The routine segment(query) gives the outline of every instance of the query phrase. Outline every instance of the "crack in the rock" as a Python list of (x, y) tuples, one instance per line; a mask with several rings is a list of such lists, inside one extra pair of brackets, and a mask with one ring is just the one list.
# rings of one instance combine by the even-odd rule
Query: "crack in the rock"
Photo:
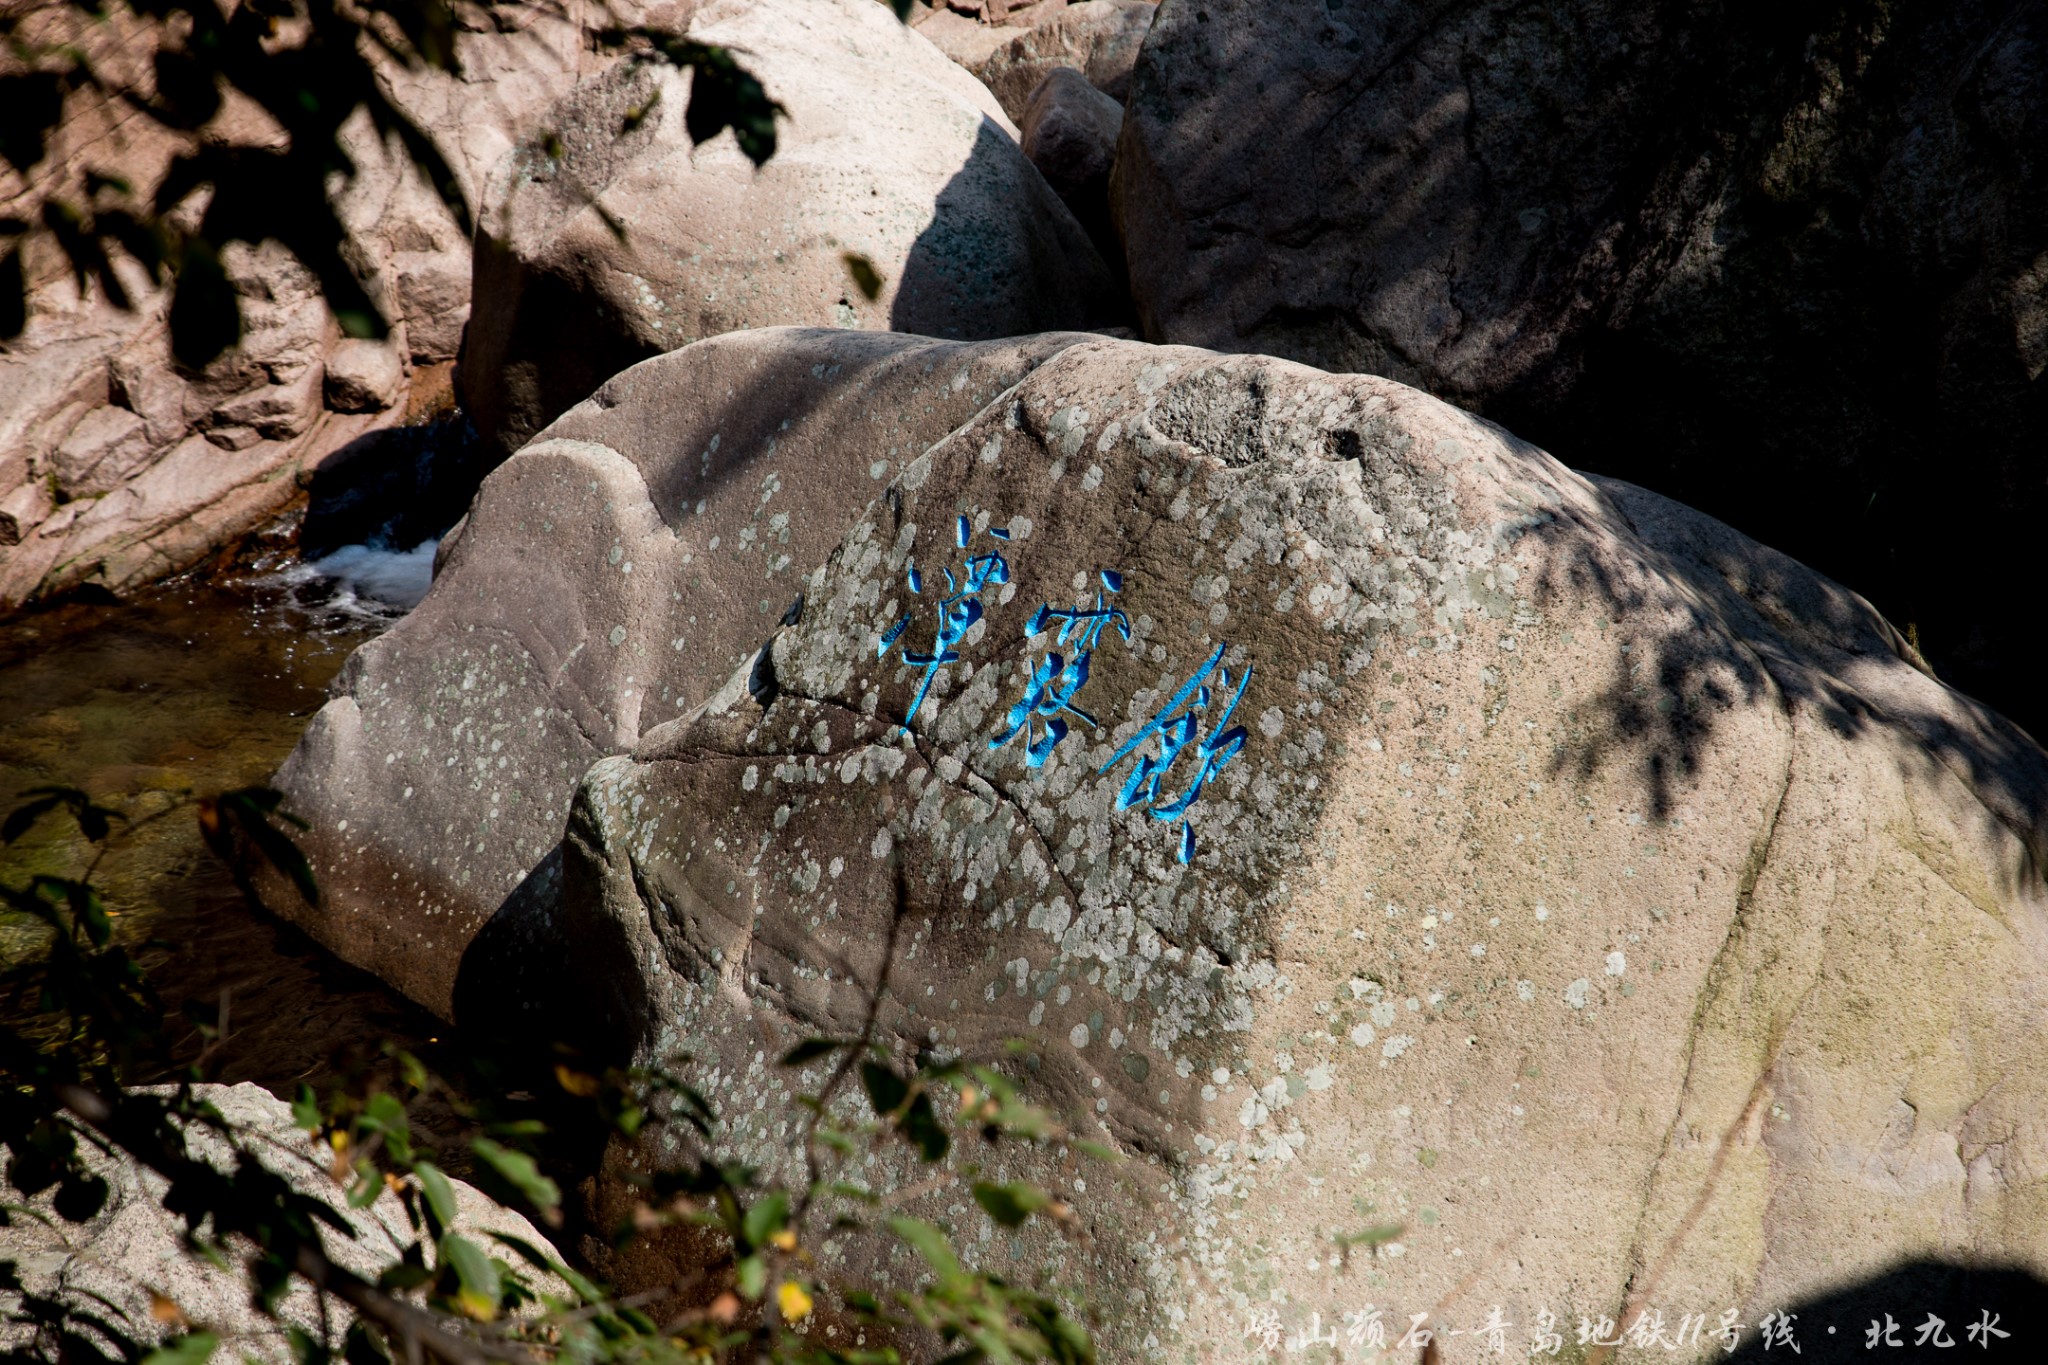
[(1787, 747), (1781, 781), (1764, 828), (1739, 879), (1735, 907), (1722, 941), (1708, 968), (1685, 1035), (1684, 1069), (1672, 1117), (1644, 1182), (1642, 1202), (1629, 1255), (1632, 1268), (1623, 1286), (1624, 1303), (1634, 1300), (1636, 1283), (1646, 1268), (1651, 1271), (1645, 1294), (1654, 1289), (1654, 1280), (1672, 1256), (1715, 1187), (1729, 1142), (1752, 1110), (1776, 1056), (1762, 1068), (1748, 1104), (1736, 1124), (1724, 1138), (1695, 1204), (1668, 1240), (1656, 1267), (1644, 1266), (1645, 1240), (1661, 1174), (1670, 1158), (1691, 1093), (1702, 1025), (1713, 1001), (1720, 995), (1727, 973), (1734, 970), (1728, 959), (1748, 925), (1755, 893), (1774, 849), (1778, 827), (1794, 778), (1798, 733), (1788, 712)]

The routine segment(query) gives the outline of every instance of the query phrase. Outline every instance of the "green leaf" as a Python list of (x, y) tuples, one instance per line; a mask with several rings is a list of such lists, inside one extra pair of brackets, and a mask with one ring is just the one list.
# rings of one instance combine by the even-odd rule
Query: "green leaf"
[(1347, 1255), (1351, 1249), (1360, 1247), (1376, 1253), (1378, 1247), (1398, 1239), (1406, 1229), (1400, 1224), (1384, 1224), (1370, 1227), (1360, 1232), (1336, 1235), (1333, 1239), (1340, 1251)]
[(415, 1164), (413, 1174), (418, 1178), (434, 1223), (432, 1230), (437, 1237), (455, 1225), (458, 1209), (456, 1196), (450, 1179), (433, 1163), (423, 1161)]
[[(13, 810), (0, 825), (0, 843), (11, 844), (19, 838), (38, 820), (61, 803), (61, 798), (56, 796), (45, 796), (27, 802)], [(10, 261), (16, 260), (14, 256), (9, 256)]]
[(1051, 1195), (1039, 1187), (1023, 1182), (1002, 1183), (976, 1182), (972, 1188), (974, 1199), (996, 1222), (1006, 1228), (1018, 1228), (1032, 1214), (1052, 1203)]
[(463, 1311), (476, 1320), (486, 1321), (495, 1316), (501, 1292), (498, 1270), (488, 1256), (474, 1243), (453, 1233), (441, 1238), (439, 1246), (440, 1263), (454, 1270), (459, 1284), (457, 1300)]
[(790, 1206), (789, 1195), (784, 1191), (776, 1190), (755, 1201), (746, 1211), (743, 1222), (743, 1234), (747, 1243), (754, 1248), (766, 1247), (773, 1236), (787, 1225)]
[(878, 1118), (889, 1119), (903, 1103), (909, 1092), (908, 1083), (885, 1064), (870, 1060), (862, 1062), (860, 1070), (863, 1087)]
[(1117, 1151), (1101, 1144), (1086, 1140), (1076, 1140), (1073, 1144), (1074, 1148), (1081, 1153), (1095, 1159), (1112, 1163), (1121, 1162), (1122, 1156)]
[(964, 1273), (946, 1235), (933, 1225), (913, 1218), (899, 1216), (890, 1219), (888, 1225), (897, 1237), (912, 1247), (932, 1268), (942, 1281), (958, 1281)]
[(430, 1077), (424, 1064), (410, 1052), (402, 1049), (395, 1049), (391, 1054), (406, 1085), (416, 1092), (425, 1093), (431, 1086)]
[(295, 1126), (307, 1132), (317, 1134), (322, 1126), (322, 1114), (314, 1093), (309, 1085), (301, 1082), (292, 1105), (292, 1114)]
[(551, 1213), (559, 1209), (561, 1194), (556, 1183), (542, 1173), (529, 1155), (506, 1148), (487, 1138), (478, 1137), (471, 1144), (473, 1153), (504, 1181), (512, 1186), (534, 1207), (544, 1213)]
[(350, 1365), (389, 1365), (390, 1355), (359, 1319), (350, 1325), (344, 1340), (343, 1359)]
[(843, 1045), (833, 1040), (820, 1037), (804, 1039), (781, 1058), (780, 1065), (784, 1067), (798, 1067), (837, 1051)]
[(730, 126), (743, 153), (758, 167), (774, 156), (777, 148), (776, 116), (786, 112), (779, 103), (769, 98), (758, 80), (735, 62), (729, 50), (692, 44), (686, 59), (693, 72), (685, 127), (694, 144), (708, 141)]
[(86, 882), (74, 881), (67, 884), (67, 895), (74, 922), (83, 925), (94, 947), (105, 947), (111, 936), (111, 924), (102, 901), (95, 890)]
[(206, 1365), (219, 1345), (219, 1338), (212, 1333), (196, 1332), (172, 1340), (145, 1357), (141, 1365)]
[(381, 1176), (369, 1163), (365, 1162), (357, 1170), (357, 1180), (347, 1191), (346, 1202), (351, 1210), (366, 1209), (376, 1202), (385, 1191), (386, 1187)]
[(759, 1300), (765, 1288), (767, 1268), (764, 1258), (757, 1254), (742, 1258), (735, 1267), (736, 1288), (741, 1295), (750, 1300)]
[(24, 176), (47, 155), (47, 133), (61, 121), (65, 94), (62, 74), (52, 71), (38, 71), (0, 76), (0, 156)]
[(869, 258), (856, 252), (848, 251), (842, 253), (842, 260), (854, 284), (866, 299), (872, 302), (878, 298), (885, 282), (880, 272)]
[(917, 1150), (924, 1161), (934, 1163), (943, 1159), (949, 1149), (950, 1139), (945, 1129), (938, 1121), (928, 1092), (920, 1091), (912, 1100), (901, 1121), (901, 1131)]
[(109, 1187), (106, 1181), (96, 1176), (81, 1173), (74, 1168), (73, 1172), (64, 1180), (53, 1200), (54, 1211), (69, 1222), (80, 1223), (88, 1221), (99, 1213), (104, 1206), (109, 1194)]
[(287, 1324), (287, 1337), (296, 1365), (327, 1365), (332, 1353), (302, 1328), (294, 1324)]
[(413, 1159), (409, 1119), (403, 1103), (389, 1091), (379, 1091), (370, 1097), (365, 1106), (360, 1122), (363, 1127), (383, 1134), (386, 1145), (395, 1159), (408, 1164)]
[(389, 1292), (400, 1292), (415, 1289), (431, 1281), (434, 1275), (423, 1266), (400, 1262), (387, 1267), (377, 1278), (378, 1287)]
[(169, 317), (175, 359), (193, 369), (200, 369), (241, 340), (242, 326), (238, 298), (213, 247), (195, 237), (186, 241), (180, 256)]
[(605, 1291), (599, 1285), (526, 1240), (498, 1232), (489, 1232), (488, 1235), (511, 1249), (536, 1268), (560, 1277), (585, 1303), (595, 1303), (606, 1299)]
[(274, 789), (257, 787), (239, 789), (225, 793), (219, 798), (220, 808), (229, 813), (265, 860), (290, 879), (309, 905), (320, 904), (320, 894), (309, 863), (294, 841), (269, 822), (273, 817), (300, 829), (308, 828), (305, 821), (278, 808), (283, 795)]

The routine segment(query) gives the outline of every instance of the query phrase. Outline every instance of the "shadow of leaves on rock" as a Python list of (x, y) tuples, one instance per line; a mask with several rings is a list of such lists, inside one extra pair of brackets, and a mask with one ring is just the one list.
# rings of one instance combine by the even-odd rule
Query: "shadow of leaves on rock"
[[(1863, 598), (1798, 562), (1693, 509), (1627, 483), (1595, 477), (1590, 481), (1614, 516), (1611, 530), (1643, 550), (1639, 557), (1607, 559), (1573, 531), (1546, 527), (1549, 538), (1577, 542), (1571, 551), (1552, 555), (1532, 591), (1538, 603), (1591, 598), (1606, 603), (1614, 622), (1627, 624), (1613, 671), (1573, 722), (1572, 741), (1551, 755), (1550, 775), (1584, 777), (1628, 755), (1643, 768), (1639, 777), (1650, 816), (1661, 820), (1673, 815), (1678, 788), (1695, 780), (1717, 745), (1721, 719), (1737, 708), (1769, 706), (1791, 722), (1808, 717), (1848, 742), (1888, 730), (1962, 783), (2025, 848), (2024, 865), (2006, 870), (2016, 883), (2041, 881), (2048, 870), (2048, 754), (2013, 722), (1934, 679), (1912, 645)], [(1515, 440), (1517, 451), (1534, 456), (1536, 448)]]

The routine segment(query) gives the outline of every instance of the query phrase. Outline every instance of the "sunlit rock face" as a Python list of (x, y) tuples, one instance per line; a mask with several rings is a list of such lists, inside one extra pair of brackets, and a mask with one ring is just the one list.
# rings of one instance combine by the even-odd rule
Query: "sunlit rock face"
[[(581, 83), (553, 109), (547, 132), (500, 163), (484, 201), (462, 384), (466, 405), (487, 442), (509, 453), (613, 374), (640, 360), (725, 331), (781, 325), (840, 326), (974, 340), (1121, 322), (1126, 311), (1108, 270), (1075, 219), (1018, 149), (1015, 129), (988, 90), (885, 8), (864, 0), (710, 0), (690, 18), (691, 39), (731, 48), (784, 108), (773, 158), (757, 168), (728, 131), (699, 145), (690, 134), (691, 77), (669, 69), (621, 65)], [(862, 255), (877, 273), (866, 293), (844, 259)]]
[[(792, 1095), (818, 1080), (774, 1064), (802, 1036), (857, 1032), (895, 917), (902, 915), (881, 1037), (901, 1054), (998, 1058), (1021, 1037), (1026, 1090), (1126, 1156), (1114, 1167), (1012, 1146), (973, 1154), (992, 1174), (1048, 1180), (1072, 1196), (1086, 1233), (1062, 1246), (1033, 1229), (969, 1244), (1003, 1273), (1079, 1284), (1099, 1312), (1111, 1360), (1238, 1360), (1370, 1343), (1369, 1307), (1395, 1339), (1417, 1313), (1439, 1328), (1593, 1315), (1763, 1313), (1918, 1253), (2048, 1266), (2044, 1054), (2048, 758), (2019, 732), (1916, 669), (1893, 630), (1855, 595), (1709, 519), (1629, 485), (1585, 479), (1499, 429), (1388, 380), (1179, 348), (1094, 339), (1062, 349), (900, 468), (809, 573), (801, 610), (698, 711), (656, 726), (649, 694), (636, 743), (590, 767), (571, 810), (558, 909), (571, 997), (640, 1058), (687, 1052), (744, 1160), (791, 1160)], [(1403, 1228), (1393, 1246), (1343, 1259), (1334, 1238), (1380, 1224)], [(853, 1176), (885, 1189), (915, 1180), (888, 1153), (858, 1158)], [(957, 1222), (973, 1210), (943, 1191), (924, 1210)]]
[[(103, 288), (87, 288), (50, 240), (32, 240), (24, 260), (30, 298), (27, 330), (0, 349), (0, 614), (83, 587), (124, 593), (191, 566), (277, 515), (324, 473), (341, 467), (371, 434), (433, 407), (431, 373), (445, 378), (469, 313), (470, 236), (421, 171), (359, 109), (339, 135), (352, 172), (331, 190), (345, 252), (392, 331), (379, 342), (343, 338), (316, 276), (277, 241), (229, 246), (222, 263), (243, 323), (240, 343), (196, 372), (175, 363), (168, 327), (170, 293), (119, 252), (114, 267), (134, 308), (116, 307)], [(460, 71), (406, 67), (374, 51), (365, 54), (386, 97), (431, 140), (464, 204), (476, 204), (491, 165), (536, 125), (554, 99), (606, 60), (583, 50), (582, 28), (571, 15), (535, 11), (513, 31), (465, 15), (450, 34)], [(114, 93), (75, 92), (41, 162), (26, 175), (0, 169), (0, 217), (35, 218), (40, 194), (80, 205), (94, 176), (128, 182), (145, 204), (176, 158), (199, 144), (258, 146), (268, 139), (245, 101), (229, 100), (212, 122), (188, 135), (153, 121)], [(16, 6), (29, 45), (78, 50), (113, 88), (148, 94), (165, 35), (159, 22), (140, 12), (95, 16), (60, 4)], [(307, 228), (279, 208), (279, 237)]]
[[(312, 826), (307, 846), (324, 893), (319, 907), (303, 906), (283, 887), (274, 900), (331, 948), (447, 1017), (471, 940), (530, 875), (543, 893), (572, 792), (588, 766), (699, 703), (763, 645), (850, 521), (902, 468), (1056, 351), (1085, 338), (1072, 333), (972, 344), (830, 330), (771, 329), (716, 338), (621, 373), (493, 473), (439, 552), (439, 570), (425, 601), (387, 634), (357, 651), (276, 781)], [(485, 992), (515, 998), (523, 990), (486, 974)], [(522, 941), (527, 921), (508, 914), (504, 929)]]

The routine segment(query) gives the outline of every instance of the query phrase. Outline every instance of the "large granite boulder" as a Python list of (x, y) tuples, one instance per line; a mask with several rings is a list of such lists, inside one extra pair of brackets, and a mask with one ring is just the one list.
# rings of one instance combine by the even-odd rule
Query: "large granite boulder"
[(1646, 484), (1726, 520), (1854, 585), (1924, 641), (1940, 672), (2042, 733), (2048, 716), (2027, 664), (2036, 593), (2031, 530), (2048, 511), (2040, 460), (2048, 434), (2048, 8), (1999, 0), (1862, 0), (1822, 7), (1597, 0), (1560, 10), (1495, 0), (1456, 6), (1310, 0), (1206, 0), (1164, 8), (1138, 62), (1120, 154), (1118, 203), (1135, 301), (1148, 339), (1286, 356), (1332, 370), (1370, 371), (1420, 385), (1604, 472)]
[[(520, 907), (549, 888), (554, 850), (577, 782), (597, 759), (631, 749), (644, 731), (695, 707), (764, 644), (784, 614), (800, 610), (806, 576), (888, 479), (1077, 335), (963, 345), (834, 330), (773, 329), (717, 337), (621, 373), (485, 480), (464, 521), (441, 546), (439, 571), (427, 599), (389, 632), (355, 652), (275, 782), (313, 827), (304, 841), (323, 892), (319, 907), (303, 906), (285, 886), (271, 899), (340, 956), (373, 972), (447, 1018), (473, 939), (500, 910), (498, 958), (536, 952)], [(524, 988), (484, 971), (485, 1008), (523, 1004)]]
[[(147, 1343), (173, 1336), (177, 1328), (156, 1300), (168, 1301), (190, 1323), (219, 1337), (230, 1358), (283, 1365), (298, 1359), (286, 1327), (318, 1334), (323, 1314), (310, 1288), (295, 1280), (279, 1306), (281, 1321), (261, 1315), (251, 1303), (251, 1282), (242, 1267), (219, 1267), (186, 1245), (184, 1218), (165, 1208), (170, 1184), (156, 1172), (81, 1144), (87, 1163), (110, 1186), (105, 1204), (92, 1219), (75, 1225), (54, 1214), (50, 1192), (29, 1200), (0, 1182), (14, 1207), (11, 1221), (0, 1229), (0, 1259), (12, 1260), (27, 1294), (58, 1300), (84, 1324), (106, 1323), (131, 1341)], [(322, 1231), (322, 1245), (335, 1264), (372, 1279), (399, 1258), (418, 1236), (397, 1193), (386, 1189), (368, 1208), (349, 1208), (345, 1189), (330, 1176), (333, 1152), (295, 1124), (290, 1107), (256, 1084), (196, 1086), (197, 1097), (213, 1107), (262, 1166), (329, 1206), (350, 1234)], [(491, 1238), (498, 1233), (544, 1248), (548, 1241), (523, 1216), (496, 1203), (464, 1181), (451, 1179), (458, 1214), (451, 1228), (519, 1268), (530, 1286), (568, 1298), (568, 1287), (551, 1276), (538, 1276)], [(100, 1353), (114, 1353), (121, 1344), (88, 1325), (74, 1345), (36, 1340), (33, 1327), (9, 1316), (0, 1297), (0, 1349), (23, 1352), (24, 1359), (51, 1359), (87, 1344)], [(218, 1131), (195, 1126), (186, 1129), (189, 1153), (225, 1172), (235, 1170), (233, 1151)], [(346, 1308), (329, 1313), (337, 1340), (348, 1323)]]
[[(774, 158), (757, 170), (728, 133), (697, 146), (686, 129), (690, 77), (669, 69), (622, 65), (577, 87), (551, 114), (552, 139), (523, 146), (495, 174), (480, 231), (474, 288), (476, 312), (461, 373), (465, 403), (485, 438), (508, 453), (610, 376), (635, 362), (721, 332), (783, 324), (896, 330), (964, 340), (1119, 322), (1122, 297), (1078, 224), (1016, 147), (1015, 129), (980, 84), (872, 0), (712, 0), (689, 23), (690, 37), (735, 48), (786, 112)], [(879, 292), (868, 298), (844, 257), (863, 255), (880, 275)]]
[[(1500, 429), (1382, 377), (1327, 375), (1284, 361), (1095, 339), (1060, 351), (899, 471), (824, 557), (769, 647), (695, 712), (655, 726), (586, 775), (571, 812), (557, 908), (561, 999), (637, 1058), (688, 1052), (739, 1159), (771, 1168), (795, 1161), (784, 1098), (817, 1080), (774, 1065), (801, 1037), (857, 1034), (891, 937), (898, 945), (878, 1037), (900, 1055), (997, 1059), (1020, 1037), (1025, 1090), (1125, 1156), (1108, 1168), (1030, 1144), (975, 1151), (985, 1180), (1029, 1175), (1067, 1192), (1082, 1231), (961, 1239), (1003, 1274), (1078, 1288), (1114, 1361), (1362, 1358), (1420, 1315), (1456, 1359), (1483, 1359), (1489, 1306), (1522, 1334), (1586, 1314), (1629, 1326), (1650, 1313), (1755, 1324), (1810, 1294), (1919, 1257), (2048, 1269), (2048, 756), (2008, 723), (1936, 681), (1863, 599), (1700, 514), (1629, 484), (1583, 478)], [(965, 1201), (864, 1151), (849, 1176), (951, 1222)], [(1374, 1256), (1337, 1240), (1378, 1224), (1400, 1229)], [(533, 500), (534, 516), (586, 516), (579, 503)], [(765, 393), (748, 412), (766, 430), (779, 412)]]
[[(54, 250), (29, 254), (31, 324), (21, 337), (0, 346), (0, 612), (84, 585), (120, 592), (195, 563), (285, 508), (320, 469), (369, 432), (399, 423), (446, 384), (468, 314), (469, 240), (428, 182), (359, 113), (342, 138), (355, 170), (333, 196), (350, 260), (394, 327), (380, 343), (343, 339), (313, 276), (275, 242), (229, 248), (223, 263), (246, 323), (242, 344), (196, 373), (173, 361), (166, 324), (168, 297), (135, 268), (119, 267), (134, 308), (115, 308), (96, 285), (81, 291)], [(466, 199), (477, 202), (488, 168), (595, 59), (584, 52), (579, 22), (529, 7), (520, 12), (463, 8), (453, 39), (461, 71), (409, 70), (379, 58), (376, 68), (391, 99), (435, 140)], [(75, 183), (89, 172), (125, 178), (144, 199), (197, 136), (231, 144), (269, 138), (234, 101), (193, 139), (165, 130), (113, 95), (103, 100), (74, 92), (44, 160), (27, 177), (0, 167), (0, 216), (30, 217), (44, 192), (87, 198)], [(156, 22), (125, 10), (88, 23), (68, 4), (28, 6), (23, 38), (78, 43), (108, 84), (147, 96), (162, 32)]]

